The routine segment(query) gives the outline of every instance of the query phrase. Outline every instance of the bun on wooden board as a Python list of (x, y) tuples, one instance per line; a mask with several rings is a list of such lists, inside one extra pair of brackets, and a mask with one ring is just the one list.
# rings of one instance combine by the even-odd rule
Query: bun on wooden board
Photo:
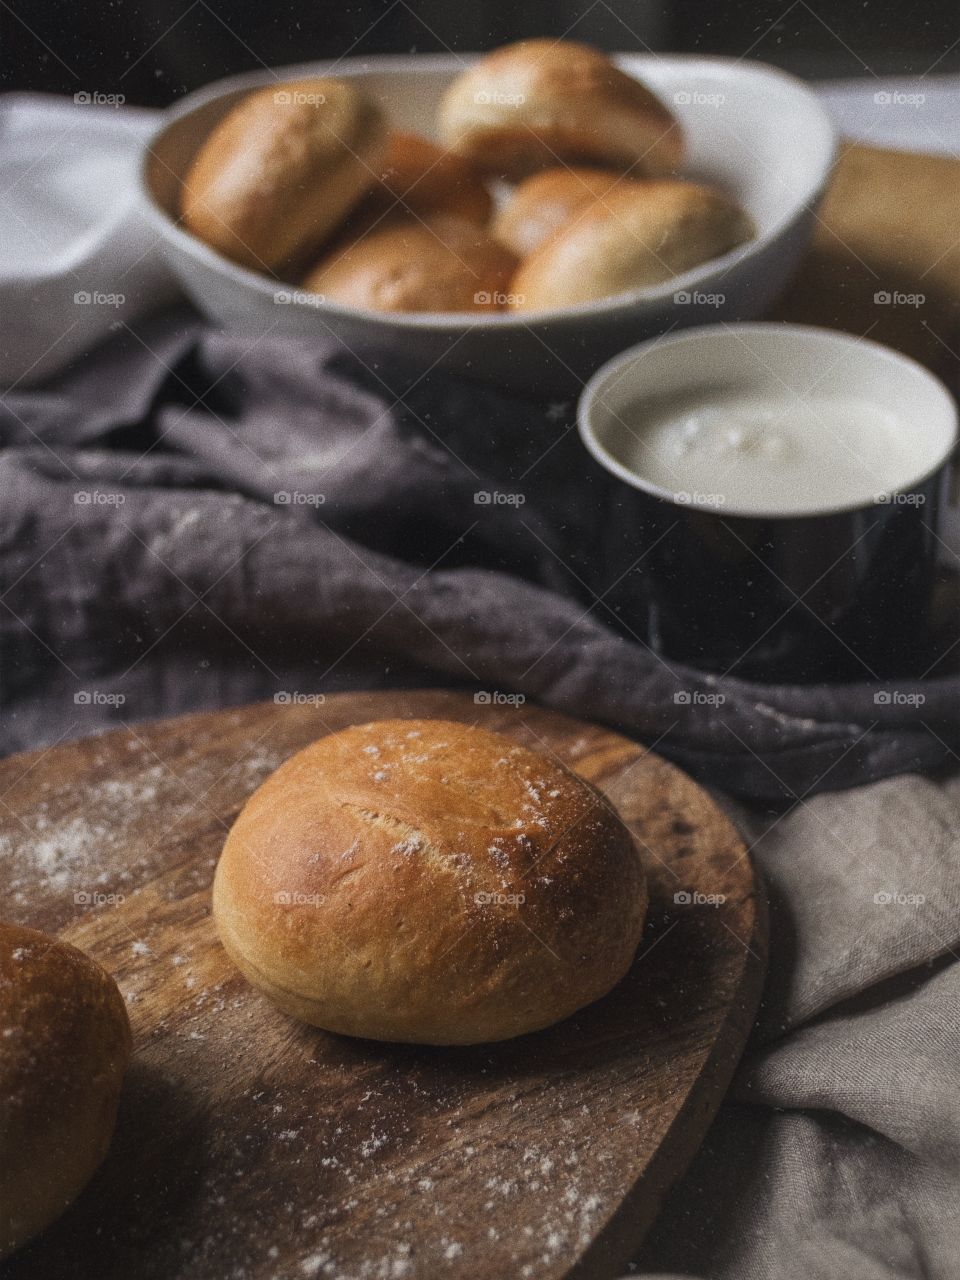
[(216, 126), (197, 154), (185, 180), (182, 201), (182, 221), (193, 234), (231, 260), (256, 272), (274, 272), (301, 261), (336, 229), (365, 192), (376, 182), (386, 152), (387, 128), (378, 105), (349, 82), (324, 79), (309, 79), (279, 83), (248, 95)]
[(500, 735), (445, 720), (392, 720), (354, 726), (319, 740), (289, 759), (248, 800), (227, 838), (215, 875), (212, 908), (223, 945), (249, 981), (290, 1015), (333, 1032), (381, 1040), (453, 1045), (502, 1040), (550, 1026), (607, 993), (627, 973), (642, 933), (647, 900), (646, 878), (630, 833), (594, 788), (559, 764)]
[(579, 42), (533, 39), (497, 48), (459, 76), (448, 89), (440, 106), (439, 129), (444, 142), (485, 172), (514, 181), (539, 170), (565, 164), (604, 166), (636, 177), (669, 175), (677, 170), (684, 154), (681, 129), (671, 112), (648, 88), (619, 69), (605, 54)]
[(113, 1132), (120, 1092), (131, 1049), (131, 1035), (125, 1005), (112, 977), (93, 960), (78, 949), (35, 930), (0, 923), (0, 1259), (7, 1255), (56, 1219), (83, 1188), (105, 1156)]

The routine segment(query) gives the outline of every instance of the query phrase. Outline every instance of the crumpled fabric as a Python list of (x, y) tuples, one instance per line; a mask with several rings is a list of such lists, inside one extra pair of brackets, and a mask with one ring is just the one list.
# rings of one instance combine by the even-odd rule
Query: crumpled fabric
[[(691, 1168), (669, 1196), (632, 1273), (717, 1280), (953, 1279), (960, 1265), (960, 969), (960, 780), (949, 772), (960, 746), (960, 679), (948, 674), (900, 687), (901, 699), (878, 705), (872, 684), (795, 688), (714, 679), (661, 660), (617, 629), (596, 588), (595, 549), (611, 481), (588, 460), (576, 439), (572, 405), (524, 401), (433, 371), (424, 377), (380, 355), (315, 344), (229, 338), (205, 330), (190, 313), (172, 312), (117, 335), (56, 382), (0, 401), (0, 637), (4, 690), (0, 745), (7, 752), (188, 710), (339, 689), (443, 684), (524, 697), (625, 730), (719, 789), (751, 846), (771, 902), (771, 961), (758, 1023), (732, 1089)], [(673, 695), (690, 687), (722, 692), (725, 701), (679, 704)]]
[[(117, 724), (254, 700), (282, 691), (442, 684), (523, 695), (576, 715), (609, 724), (655, 747), (709, 783), (745, 797), (777, 802), (947, 763), (960, 745), (960, 678), (952, 674), (898, 685), (898, 699), (878, 705), (873, 683), (792, 687), (714, 678), (664, 660), (621, 629), (603, 599), (603, 566), (596, 563), (597, 534), (613, 481), (587, 457), (576, 435), (573, 404), (526, 401), (434, 370), (424, 375), (381, 355), (302, 341), (229, 337), (206, 330), (187, 312), (166, 312), (135, 331), (122, 323), (114, 339), (44, 389), (11, 392), (0, 404), (0, 634), (7, 677), (0, 748), (11, 752)], [(679, 705), (675, 694), (691, 688), (723, 696)]]
[(908, 775), (836, 794), (815, 796), (773, 824), (739, 809), (735, 820), (749, 838), (771, 902), (769, 970), (759, 1021), (731, 1090), (693, 1164), (671, 1194), (642, 1250), (635, 1275), (740, 1280), (954, 1280), (960, 1268), (960, 907), (960, 777), (932, 780)]

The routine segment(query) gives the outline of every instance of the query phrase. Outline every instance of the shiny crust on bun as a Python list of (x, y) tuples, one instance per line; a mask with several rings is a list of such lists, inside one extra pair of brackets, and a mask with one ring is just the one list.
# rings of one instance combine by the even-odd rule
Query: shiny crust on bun
[(271, 273), (301, 261), (330, 235), (376, 180), (385, 156), (387, 130), (380, 109), (353, 85), (337, 80), (318, 79), (282, 82), (249, 95), (228, 113), (202, 145), (187, 175), (182, 196), (182, 222), (193, 234), (229, 259), (252, 270)]
[(681, 128), (669, 110), (649, 89), (622, 71), (603, 53), (577, 42), (535, 39), (508, 45), (491, 52), (457, 78), (446, 92), (440, 107), (439, 125), (442, 140), (485, 172), (515, 181), (539, 170), (564, 164), (608, 167), (635, 177), (675, 174), (683, 157)]
[(452, 218), (433, 218), (427, 223), (410, 219), (376, 228), (353, 241), (339, 242), (304, 279), (303, 288), (323, 296), (327, 300), (369, 310), (392, 312), (486, 312), (499, 309), (506, 303), (508, 283), (516, 267), (516, 257), (474, 224)]
[(113, 1132), (121, 1086), (130, 1056), (131, 1035), (124, 1002), (113, 979), (92, 959), (77, 949), (35, 930), (0, 923), (0, 1258), (7, 1255), (56, 1219), (83, 1188), (105, 1156)]
[(250, 797), (228, 836), (214, 877), (213, 912), (223, 945), (248, 980), (290, 1015), (331, 1031), (378, 1040), (440, 1044), (469, 1044), (510, 1038), (551, 1025), (607, 993), (627, 972), (640, 939), (647, 901), (645, 877), (634, 840), (607, 802), (589, 784), (557, 763), (505, 737), (458, 723), (429, 720), (395, 720), (359, 725), (321, 739), (287, 761)]
[(377, 182), (350, 216), (350, 228), (367, 228), (385, 221), (411, 217), (422, 219), (444, 214), (482, 226), (488, 222), (493, 208), (492, 198), (479, 174), (463, 157), (437, 145), (422, 135), (404, 131), (395, 131), (389, 135), (386, 156)]
[(631, 181), (614, 171), (589, 168), (554, 168), (535, 174), (520, 183), (496, 216), (491, 228), (492, 234), (519, 257), (524, 258), (586, 208)]
[(751, 219), (734, 201), (712, 186), (662, 180), (619, 188), (587, 208), (545, 242), (521, 264), (511, 284), (512, 306), (517, 310), (532, 311), (576, 305), (659, 284), (731, 250), (755, 235)]

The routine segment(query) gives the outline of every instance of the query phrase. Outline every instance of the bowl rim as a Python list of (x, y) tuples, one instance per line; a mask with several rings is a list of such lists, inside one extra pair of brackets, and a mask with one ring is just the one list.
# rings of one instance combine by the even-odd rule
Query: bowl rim
[(778, 513), (692, 502), (678, 503), (676, 490), (669, 490), (637, 474), (617, 459), (601, 442), (597, 433), (596, 407), (609, 382), (658, 346), (699, 345), (751, 333), (754, 337), (785, 339), (789, 343), (820, 342), (860, 353), (875, 366), (878, 362), (896, 365), (914, 379), (926, 383), (941, 401), (950, 427), (948, 443), (934, 464), (890, 492), (910, 493), (925, 483), (947, 464), (957, 446), (960, 423), (956, 402), (945, 383), (931, 370), (912, 357), (873, 339), (824, 326), (773, 321), (743, 321), (732, 323), (703, 325), (648, 339), (626, 349), (602, 364), (584, 385), (577, 401), (577, 429), (582, 444), (602, 469), (632, 488), (675, 506), (708, 512), (722, 519), (745, 519), (757, 521), (809, 520), (870, 509), (875, 503), (855, 501), (805, 511)]
[(233, 93), (304, 77), (330, 75), (343, 68), (356, 68), (355, 75), (410, 72), (426, 65), (437, 72), (454, 72), (477, 63), (483, 53), (384, 54), (312, 61), (249, 71), (218, 79), (190, 93), (164, 112), (154, 131), (141, 143), (137, 182), (142, 210), (161, 238), (224, 277), (254, 290), (264, 299), (287, 293), (297, 309), (375, 326), (387, 334), (402, 329), (462, 334), (466, 331), (528, 330), (543, 326), (572, 327), (597, 319), (612, 320), (621, 314), (656, 313), (679, 292), (710, 292), (733, 268), (761, 254), (820, 201), (831, 176), (839, 149), (838, 133), (825, 106), (805, 81), (767, 63), (719, 56), (621, 52), (608, 55), (626, 70), (643, 63), (686, 64), (705, 72), (775, 83), (802, 102), (823, 131), (824, 145), (815, 176), (808, 190), (763, 232), (729, 252), (656, 285), (628, 291), (593, 301), (526, 312), (381, 312), (328, 300), (283, 280), (275, 280), (234, 263), (185, 230), (154, 200), (149, 181), (150, 159), (156, 159), (155, 146), (167, 131), (197, 110)]

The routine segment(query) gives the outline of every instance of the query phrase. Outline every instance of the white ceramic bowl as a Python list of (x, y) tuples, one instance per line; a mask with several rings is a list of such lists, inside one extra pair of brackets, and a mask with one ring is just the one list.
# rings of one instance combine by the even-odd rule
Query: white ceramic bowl
[(388, 56), (307, 64), (229, 78), (189, 96), (172, 111), (144, 149), (141, 180), (148, 215), (159, 232), (169, 265), (190, 297), (207, 316), (230, 331), (334, 337), (361, 354), (377, 348), (407, 353), (426, 368), (438, 362), (497, 384), (549, 394), (574, 392), (604, 360), (629, 344), (679, 326), (756, 317), (767, 308), (786, 283), (808, 239), (815, 209), (830, 175), (835, 151), (834, 129), (815, 96), (796, 79), (764, 65), (717, 58), (629, 54), (616, 57), (621, 67), (647, 84), (677, 113), (687, 140), (686, 176), (717, 182), (749, 211), (759, 232), (754, 240), (664, 284), (573, 307), (533, 314), (385, 314), (318, 300), (233, 264), (179, 227), (177, 219), (181, 182), (202, 140), (246, 92), (281, 79), (329, 75), (358, 80), (382, 105), (395, 125), (435, 136), (436, 107), (447, 85), (474, 59), (445, 55)]

